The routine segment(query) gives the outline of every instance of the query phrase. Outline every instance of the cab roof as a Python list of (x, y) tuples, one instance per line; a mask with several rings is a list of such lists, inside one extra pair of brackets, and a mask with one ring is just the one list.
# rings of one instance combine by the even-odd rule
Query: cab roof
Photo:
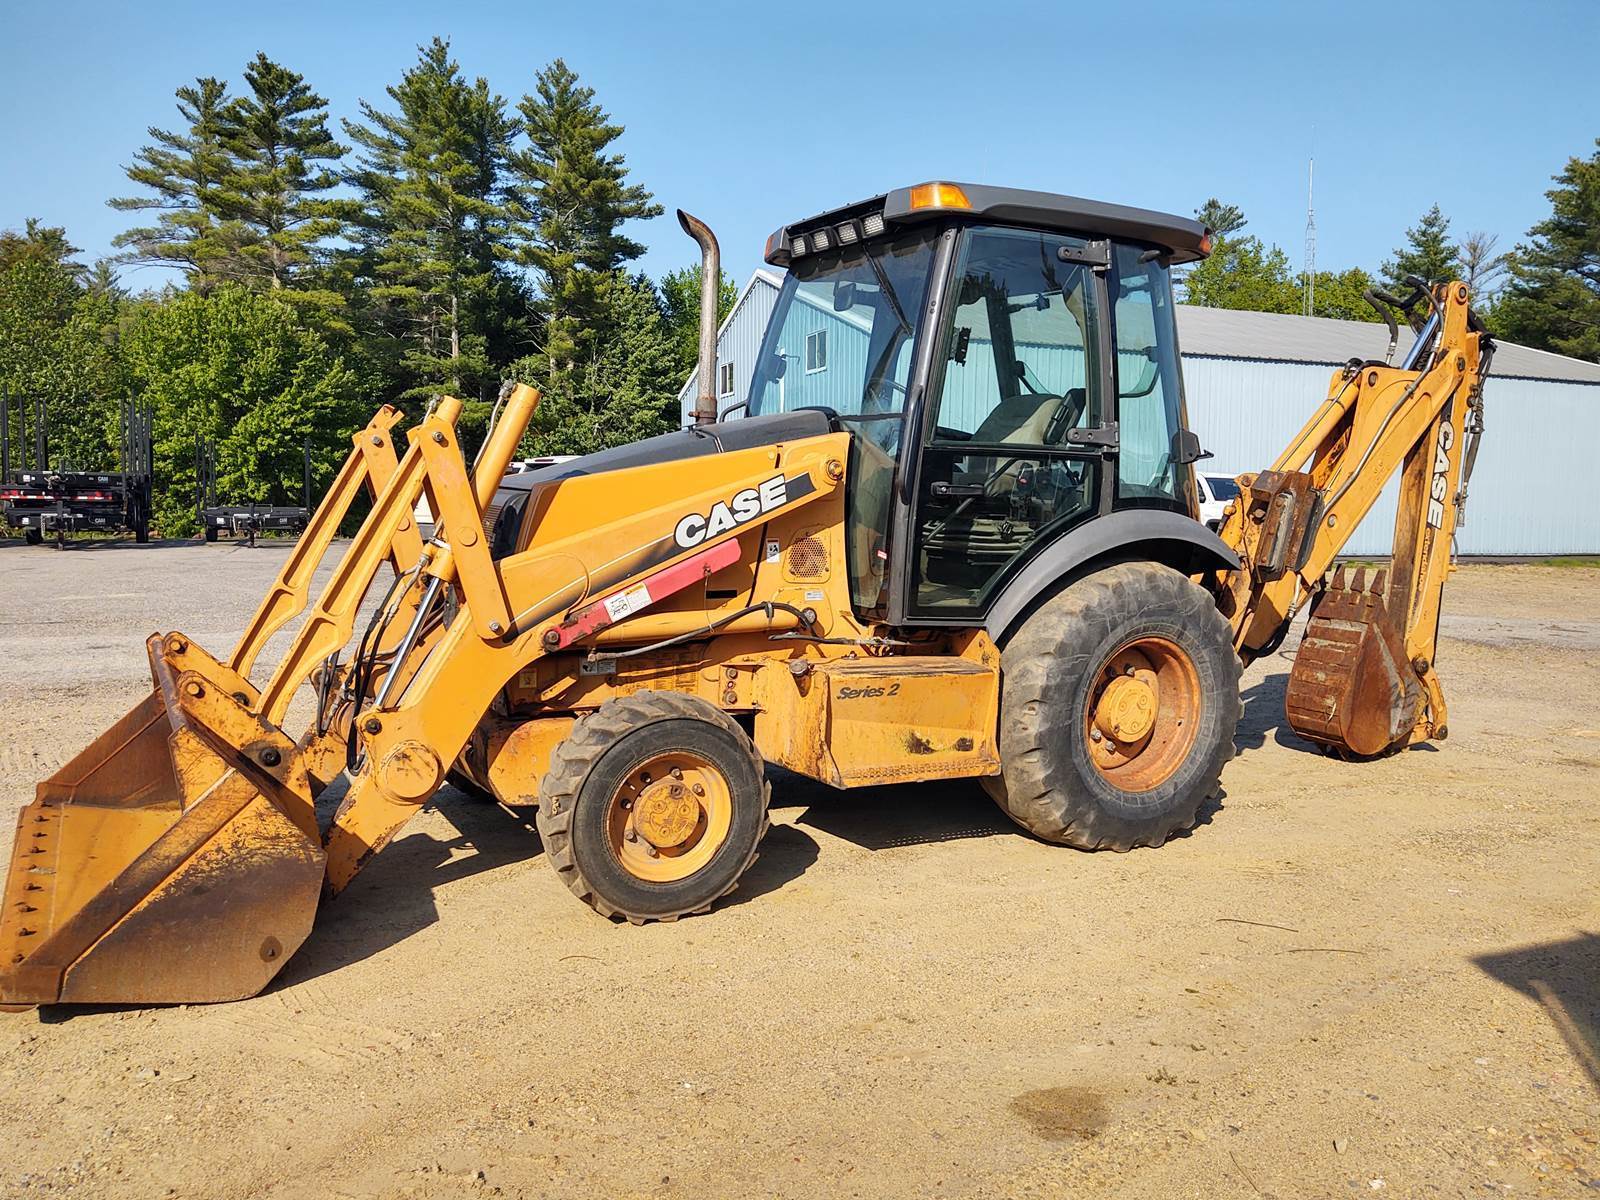
[(789, 267), (795, 237), (879, 214), (886, 226), (895, 227), (955, 217), (1096, 237), (1110, 237), (1148, 243), (1166, 252), (1175, 264), (1203, 259), (1210, 251), (1209, 231), (1200, 221), (1167, 213), (1048, 192), (957, 182), (930, 182), (897, 189), (781, 228), (767, 241), (766, 261), (777, 267)]

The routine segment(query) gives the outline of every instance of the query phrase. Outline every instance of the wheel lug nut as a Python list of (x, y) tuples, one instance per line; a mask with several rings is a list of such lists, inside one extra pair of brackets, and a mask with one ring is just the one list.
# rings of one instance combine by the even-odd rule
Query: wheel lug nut
[(705, 795), (705, 789), (703, 785), (696, 782), (692, 787), (694, 794), (698, 796), (702, 796)]
[(672, 778), (680, 780), (684, 777), (681, 768), (673, 768), (671, 772)]
[(655, 846), (647, 846), (646, 851), (647, 855), (652, 858), (656, 858), (659, 857), (659, 852)]

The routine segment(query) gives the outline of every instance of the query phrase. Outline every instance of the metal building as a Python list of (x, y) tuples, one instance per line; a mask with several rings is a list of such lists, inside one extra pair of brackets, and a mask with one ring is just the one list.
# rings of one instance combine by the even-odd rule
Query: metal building
[[(1485, 387), (1487, 429), (1471, 483), (1466, 520), (1457, 533), (1458, 553), (1487, 556), (1600, 554), (1600, 509), (1590, 489), (1600, 431), (1600, 365), (1501, 342)], [(1327, 393), (1331, 374), (1351, 358), (1383, 359), (1388, 331), (1379, 324), (1179, 305), (1177, 312), (1189, 422), (1214, 456), (1202, 469), (1228, 475), (1267, 467)], [(719, 407), (725, 409), (746, 399), (761, 341), (783, 282), (777, 275), (760, 269), (749, 280), (719, 332)], [(816, 304), (816, 320), (805, 325), (804, 344), (781, 347), (789, 362), (784, 407), (828, 403), (830, 377), (859, 379), (862, 372), (828, 371), (863, 349), (846, 316)], [(1390, 546), (1396, 486), (1393, 482), (1347, 547), (1352, 555), (1386, 553)], [(684, 421), (688, 423), (696, 387), (691, 376), (678, 394)], [(1411, 336), (1403, 329), (1395, 360), (1402, 359)]]

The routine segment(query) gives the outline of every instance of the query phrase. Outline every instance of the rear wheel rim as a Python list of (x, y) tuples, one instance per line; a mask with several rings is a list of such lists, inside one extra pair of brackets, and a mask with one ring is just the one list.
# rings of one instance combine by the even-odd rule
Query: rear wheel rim
[(1188, 652), (1167, 637), (1147, 636), (1127, 640), (1108, 656), (1094, 676), (1089, 692), (1083, 731), (1091, 763), (1106, 781), (1126, 793), (1153, 791), (1174, 776), (1188, 758), (1195, 743), (1204, 705), (1198, 670)]
[(618, 863), (633, 877), (651, 883), (672, 883), (690, 877), (710, 863), (727, 840), (732, 820), (732, 789), (722, 772), (710, 758), (693, 751), (675, 750), (652, 755), (635, 765), (623, 778), (610, 798), (606, 823), (609, 845)]

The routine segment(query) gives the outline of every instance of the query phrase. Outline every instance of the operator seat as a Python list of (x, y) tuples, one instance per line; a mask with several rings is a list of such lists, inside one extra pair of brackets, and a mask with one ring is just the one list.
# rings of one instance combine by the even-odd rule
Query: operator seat
[[(1084, 410), (1086, 395), (1084, 388), (1074, 388), (1063, 396), (1044, 393), (1028, 393), (1004, 399), (983, 419), (970, 439), (976, 443), (1016, 445), (1020, 447), (1060, 445), (1068, 429), (1076, 425)], [(1007, 461), (1000, 457), (969, 457), (967, 469), (960, 473), (964, 482), (984, 482)], [(1005, 468), (1004, 474), (988, 486), (990, 495), (1007, 495), (1015, 486), (1015, 465)]]

